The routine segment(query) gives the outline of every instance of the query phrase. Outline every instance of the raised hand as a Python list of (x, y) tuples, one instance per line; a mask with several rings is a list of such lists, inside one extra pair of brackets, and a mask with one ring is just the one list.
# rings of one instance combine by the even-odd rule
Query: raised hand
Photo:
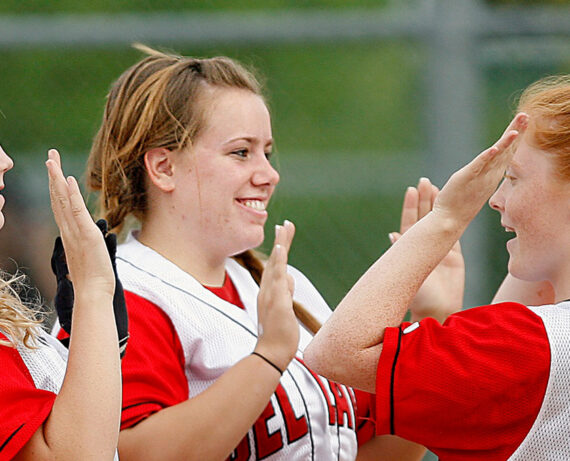
[[(424, 282), (409, 307), (412, 321), (420, 320), (426, 317), (432, 317), (442, 322), (451, 314), (461, 309), (463, 302), (465, 275), (465, 267), (459, 239), (446, 256), (432, 272)], [(432, 210), (435, 199), (439, 191), (437, 187), (431, 184), (427, 178), (420, 178), (417, 187), (409, 187), (405, 193), (401, 217), (400, 229), (399, 233), (394, 232), (389, 235), (393, 244), (405, 232)]]
[(294, 282), (292, 278), (287, 272), (287, 262), (288, 254), (295, 231), (294, 225), (286, 220), (283, 226), (276, 226), (274, 246), (263, 273), (258, 296), (258, 322), (259, 336), (255, 351), (261, 354), (272, 362), (283, 372), (295, 355), (299, 340), (299, 327), (293, 310), (292, 299), (294, 288)]
[(497, 142), (452, 176), (434, 200), (433, 209), (403, 234), (400, 239), (377, 260), (356, 283), (304, 351), (304, 360), (313, 370), (326, 377), (370, 392), (374, 392), (378, 362), (386, 328), (400, 325), (408, 308), (428, 276), (449, 253), (467, 226), (496, 188), (512, 156), (510, 145), (527, 125), (528, 115), (518, 114)]
[(111, 263), (102, 233), (93, 221), (81, 195), (77, 181), (72, 177), (65, 178), (61, 166), (60, 156), (56, 149), (51, 149), (48, 154), (48, 159), (46, 163), (48, 169), (50, 197), (54, 216), (60, 232), (65, 254), (67, 266), (75, 288), (76, 296), (87, 290), (90, 294), (96, 292), (100, 296), (108, 295), (113, 296), (115, 285), (115, 279)]
[(464, 228), (472, 220), (486, 202), (497, 187), (513, 154), (513, 150), (509, 148), (518, 135), (524, 131), (528, 124), (528, 115), (524, 113), (519, 113), (514, 118), (500, 138), (494, 145), (481, 153), (465, 166), (453, 174), (437, 196), (432, 210), (450, 223), (451, 226), (458, 225)]

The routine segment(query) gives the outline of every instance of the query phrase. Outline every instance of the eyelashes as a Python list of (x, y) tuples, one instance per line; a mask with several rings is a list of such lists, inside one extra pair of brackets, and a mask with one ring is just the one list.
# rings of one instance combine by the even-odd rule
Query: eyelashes
[[(248, 158), (251, 152), (247, 149), (239, 149), (231, 152), (231, 154), (238, 156), (240, 158)], [(272, 154), (274, 153), (270, 152), (265, 152), (264, 154), (267, 160), (271, 160)]]

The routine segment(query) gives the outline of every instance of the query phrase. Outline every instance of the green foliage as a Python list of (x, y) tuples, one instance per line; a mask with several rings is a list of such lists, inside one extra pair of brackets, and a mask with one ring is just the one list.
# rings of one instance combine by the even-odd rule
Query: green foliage
[(492, 5), (518, 5), (522, 6), (541, 5), (568, 5), (568, 0), (486, 0), (486, 2)]
[(250, 10), (261, 9), (266, 10), (294, 8), (298, 9), (333, 8), (376, 7), (384, 5), (388, 0), (299, 0), (295, 1), (287, 0), (201, 0), (170, 0), (166, 2), (162, 0), (92, 0), (88, 1), (66, 0), (3, 0), (0, 4), (0, 13), (12, 13), (16, 14), (31, 13), (95, 13), (102, 12), (107, 13), (130, 12), (169, 11), (187, 11)]
[[(348, 45), (304, 47), (292, 46), (245, 48), (185, 49), (176, 51), (186, 54), (199, 55), (227, 54), (254, 65), (268, 82), (269, 101), (272, 108), (275, 136), (279, 151), (309, 151), (326, 153), (330, 151), (391, 151), (417, 148), (419, 139), (400, 135), (402, 130), (420, 123), (413, 96), (418, 92), (417, 71), (419, 60), (414, 48), (405, 44)], [(0, 124), (0, 135), (5, 146), (13, 152), (34, 153), (48, 146), (58, 146), (64, 151), (85, 155), (99, 123), (106, 94), (111, 83), (141, 56), (139, 52), (127, 48), (119, 51), (81, 50), (37, 50), (0, 53), (3, 64), (3, 83), (0, 89), (0, 106), (5, 118)]]

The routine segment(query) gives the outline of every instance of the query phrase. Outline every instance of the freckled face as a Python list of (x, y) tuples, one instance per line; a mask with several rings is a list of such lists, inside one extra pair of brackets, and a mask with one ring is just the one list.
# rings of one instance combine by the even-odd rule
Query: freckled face
[[(4, 174), (13, 167), (13, 161), (4, 151), (0, 145), (0, 192), (4, 187)], [(0, 228), (4, 227), (5, 219), (3, 214), (1, 211), (5, 203), (5, 198), (0, 194)]]
[(264, 225), (268, 217), (266, 208), (280, 177), (269, 161), (273, 143), (270, 116), (262, 97), (246, 90), (236, 89), (216, 89), (208, 103), (205, 126), (189, 150), (180, 153), (179, 164), (175, 171), (175, 186), (174, 196), (175, 204), (183, 215), (184, 227), (192, 231), (192, 239), (197, 239), (204, 247), (224, 256), (230, 256), (258, 246), (264, 241)]
[(548, 280), (554, 283), (563, 277), (570, 257), (570, 182), (564, 181), (554, 174), (556, 166), (550, 155), (529, 144), (530, 133), (526, 133), (519, 143), (511, 164), (507, 169), (504, 180), (489, 201), (491, 207), (500, 212), (502, 225), (508, 231), (517, 233), (515, 237), (506, 243), (509, 254), (509, 272), (515, 277), (529, 281), (537, 281)]

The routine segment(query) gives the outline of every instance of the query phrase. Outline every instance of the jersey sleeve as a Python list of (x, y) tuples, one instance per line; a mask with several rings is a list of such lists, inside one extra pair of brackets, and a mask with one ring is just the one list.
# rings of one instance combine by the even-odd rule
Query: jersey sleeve
[(178, 336), (170, 319), (160, 308), (147, 300), (125, 290), (125, 297), (129, 318), (129, 340), (125, 355), (122, 361), (123, 393), (123, 404), (121, 422), (121, 429), (131, 427), (161, 409), (175, 405), (188, 399), (188, 386), (184, 371), (184, 354)]
[[(10, 346), (0, 345), (0, 360), (1, 366), (0, 377), (0, 461), (7, 461), (11, 459), (20, 451), (49, 416), (56, 396), (54, 393), (36, 388), (32, 377), (16, 349)], [(5, 336), (0, 333), (0, 340), (6, 340)]]
[(450, 316), (443, 326), (430, 317), (412, 325), (407, 323), (398, 328), (387, 328), (377, 371), (376, 392), (377, 434), (394, 434), (422, 444), (444, 459), (465, 460), (503, 460), (508, 458), (526, 436), (539, 412), (549, 377), (550, 363), (550, 349), (547, 334), (541, 318), (524, 306), (513, 302), (470, 309)]
[(356, 405), (356, 431), (358, 443), (359, 446), (363, 445), (374, 437), (376, 431), (375, 404), (375, 395), (367, 392), (356, 389), (353, 389), (355, 395)]

